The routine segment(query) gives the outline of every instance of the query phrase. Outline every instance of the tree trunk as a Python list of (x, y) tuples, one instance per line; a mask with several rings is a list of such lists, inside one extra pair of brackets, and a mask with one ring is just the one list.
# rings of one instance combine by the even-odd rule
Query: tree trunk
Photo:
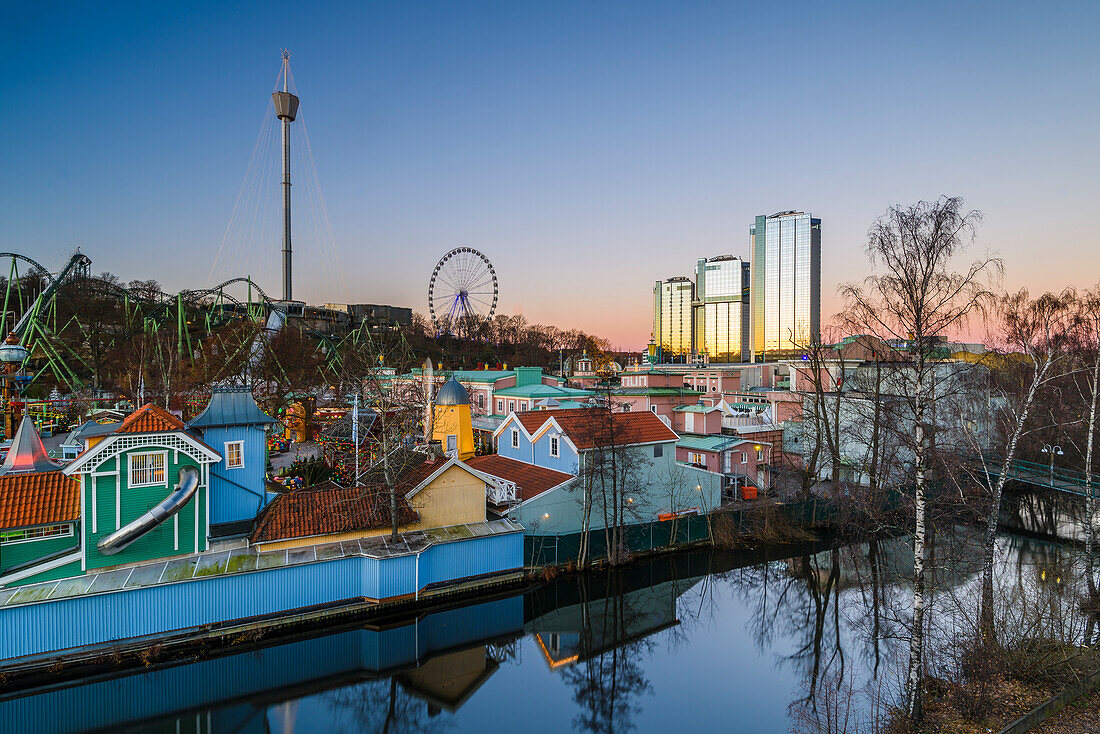
[(910, 641), (910, 656), (906, 687), (906, 714), (912, 723), (919, 723), (923, 717), (923, 643), (925, 599), (926, 553), (927, 530), (926, 525), (925, 469), (924, 402), (923, 369), (919, 369), (916, 401), (915, 452), (915, 486), (914, 507), (915, 511), (913, 620)]
[(1032, 405), (1039, 386), (1044, 379), (1049, 367), (1049, 360), (1044, 360), (1042, 366), (1037, 366), (1008, 443), (1002, 463), (1000, 473), (994, 485), (991, 502), (987, 518), (983, 547), (983, 559), (982, 582), (979, 628), (984, 641), (991, 644), (995, 639), (994, 612), (993, 568), (995, 559), (996, 534), (999, 524), (999, 515), (1004, 489), (1011, 466)]

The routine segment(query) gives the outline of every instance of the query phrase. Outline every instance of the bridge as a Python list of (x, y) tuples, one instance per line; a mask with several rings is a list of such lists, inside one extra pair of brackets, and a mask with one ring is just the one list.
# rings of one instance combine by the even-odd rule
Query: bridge
[[(1016, 460), (1010, 463), (1007, 475), (1010, 480), (1037, 487), (1051, 489), (1087, 497), (1091, 493), (1093, 498), (1100, 498), (1100, 474), (1059, 468), (1047, 463), (1042, 463), (1020, 460)], [(1003, 457), (991, 456), (972, 457), (967, 460), (977, 472), (987, 471), (991, 478), (999, 478), (1004, 462)]]
[[(1044, 463), (1018, 460), (1011, 462), (1006, 473), (1009, 480), (1016, 483), (1016, 491), (1006, 491), (999, 517), (1002, 527), (1067, 540), (1080, 542), (1085, 539), (1088, 527), (1100, 530), (1100, 509), (1094, 506), (1092, 514), (1088, 513), (1087, 498), (1100, 498), (1100, 474), (1063, 469)], [(988, 455), (967, 457), (966, 461), (975, 473), (986, 471), (994, 482), (1000, 476), (1004, 462), (1003, 456)]]

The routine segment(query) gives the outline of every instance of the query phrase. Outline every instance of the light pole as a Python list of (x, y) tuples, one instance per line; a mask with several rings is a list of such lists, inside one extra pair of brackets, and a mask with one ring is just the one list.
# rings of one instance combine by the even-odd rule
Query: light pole
[(1054, 457), (1064, 455), (1062, 447), (1058, 445), (1044, 444), (1042, 449), (1042, 453), (1048, 453), (1050, 457), (1050, 472), (1049, 476), (1050, 486), (1054, 487)]

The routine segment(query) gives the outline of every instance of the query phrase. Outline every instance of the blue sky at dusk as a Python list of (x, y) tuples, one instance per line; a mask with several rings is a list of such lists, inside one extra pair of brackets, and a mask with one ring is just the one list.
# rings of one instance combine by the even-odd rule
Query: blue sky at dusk
[(296, 238), (296, 296), (312, 301), (391, 303), (425, 311), (426, 282), (439, 255), (458, 244), (482, 249), (497, 265), (501, 310), (606, 336), (622, 347), (640, 347), (650, 338), (652, 281), (691, 272), (697, 257), (745, 253), (752, 216), (788, 209), (808, 210), (823, 220), (823, 316), (836, 311), (836, 284), (867, 274), (862, 248), (868, 226), (890, 204), (957, 193), (986, 214), (976, 248), (1000, 251), (1007, 264), (1006, 286), (1038, 289), (1093, 285), (1100, 275), (1096, 203), (1100, 195), (1098, 3), (762, 3), (526, 2), (258, 3), (7, 4), (0, 13), (3, 175), (0, 179), (0, 250), (25, 253), (54, 268), (79, 244), (94, 266), (128, 279), (153, 277), (172, 291), (251, 273), (272, 293), (278, 293), (278, 211), (271, 212), (270, 238), (235, 244), (211, 274), (261, 126), (284, 46), (293, 51), (292, 67), (334, 236), (338, 268), (305, 231)]

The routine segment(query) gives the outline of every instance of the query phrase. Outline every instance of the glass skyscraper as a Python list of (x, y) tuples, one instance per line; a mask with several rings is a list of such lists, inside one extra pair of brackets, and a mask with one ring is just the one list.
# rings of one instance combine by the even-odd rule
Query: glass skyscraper
[(737, 257), (727, 255), (708, 259), (698, 259), (696, 269), (694, 317), (695, 352), (707, 354), (710, 362), (739, 362), (749, 359), (749, 294), (750, 274), (749, 263)]
[(799, 352), (803, 346), (820, 338), (820, 221), (803, 212), (788, 211), (766, 216), (758, 216), (750, 229), (751, 277), (751, 340), (753, 359), (757, 361), (768, 360)]
[(687, 277), (675, 277), (664, 281), (656, 281), (654, 288), (654, 338), (662, 353), (662, 360), (680, 357), (686, 358), (693, 350), (692, 310), (694, 298), (694, 285)]

